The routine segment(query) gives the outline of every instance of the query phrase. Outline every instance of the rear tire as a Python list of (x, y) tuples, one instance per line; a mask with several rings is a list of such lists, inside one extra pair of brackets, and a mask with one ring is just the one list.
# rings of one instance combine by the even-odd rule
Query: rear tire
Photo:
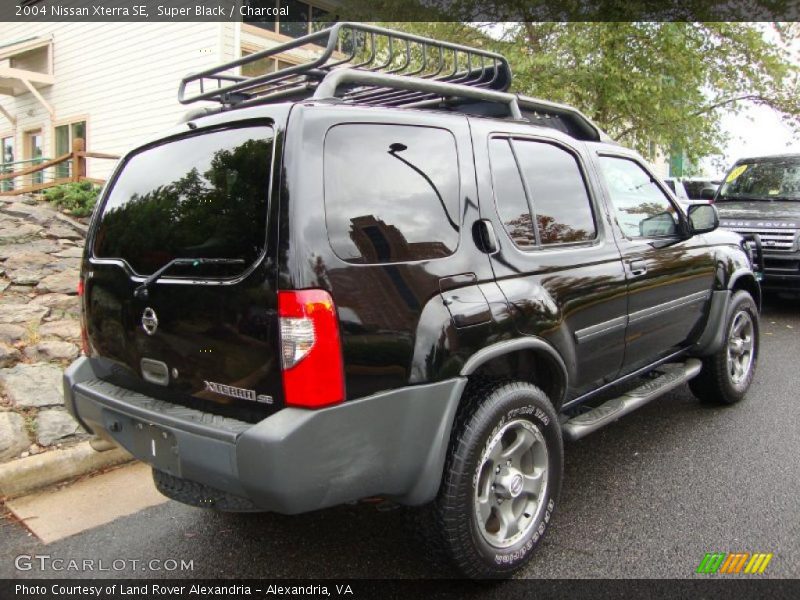
[(756, 370), (759, 348), (759, 319), (758, 310), (755, 302), (748, 292), (739, 289), (732, 297), (725, 326), (725, 338), (722, 348), (714, 354), (704, 358), (701, 372), (689, 382), (689, 386), (694, 395), (703, 402), (724, 405), (732, 405), (742, 400), (750, 387)]
[(557, 414), (544, 392), (528, 382), (490, 382), (469, 388), (454, 426), (440, 490), (436, 499), (422, 510), (416, 525), (427, 529), (421, 534), (437, 560), (470, 578), (508, 578), (527, 564), (544, 535), (554, 512), (563, 476), (563, 443)]

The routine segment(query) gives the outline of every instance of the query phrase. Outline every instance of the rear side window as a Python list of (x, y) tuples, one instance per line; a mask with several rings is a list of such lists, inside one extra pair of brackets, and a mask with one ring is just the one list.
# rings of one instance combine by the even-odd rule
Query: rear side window
[(493, 184), (497, 209), (506, 231), (513, 242), (522, 249), (532, 248), (536, 246), (536, 235), (533, 228), (532, 218), (515, 158), (508, 139), (501, 139), (495, 138), (490, 140), (490, 156)]
[[(244, 265), (203, 269), (202, 276), (233, 276), (261, 256), (265, 243), (267, 211), (274, 131), (267, 126), (229, 129), (193, 135), (148, 148), (133, 155), (124, 166), (104, 204), (95, 236), (94, 255), (99, 258), (124, 259), (138, 275), (150, 274), (173, 259), (198, 257), (244, 259)], [(184, 275), (192, 273), (191, 268), (176, 268), (167, 275)]]
[(575, 157), (569, 152), (552, 144), (523, 140), (513, 140), (513, 145), (530, 194), (541, 245), (588, 241), (596, 237), (596, 230), (591, 204), (582, 173)]
[(591, 202), (581, 170), (576, 159), (571, 153), (552, 144), (527, 140), (494, 138), (490, 140), (490, 157), (495, 197), (498, 213), (510, 238), (521, 249), (535, 248), (538, 244), (543, 246), (587, 241), (596, 238), (596, 229)]
[(324, 167), (326, 219), (330, 243), (337, 256), (351, 263), (373, 264), (435, 259), (451, 255), (458, 246), (460, 234), (459, 169), (455, 140), (450, 132), (439, 128), (377, 124), (342, 124), (330, 129), (325, 140)]

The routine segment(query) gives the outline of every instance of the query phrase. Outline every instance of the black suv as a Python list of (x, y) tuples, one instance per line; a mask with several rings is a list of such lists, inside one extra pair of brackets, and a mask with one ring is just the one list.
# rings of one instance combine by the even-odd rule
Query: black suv
[(719, 211), (722, 226), (749, 237), (758, 236), (763, 253), (763, 285), (765, 289), (800, 293), (800, 153), (740, 159), (732, 167), (713, 199)]
[[(505, 93), (511, 75), (503, 56), (363, 25), (337, 24), (333, 28), (186, 78), (180, 87), (182, 101), (217, 100), (220, 109), (200, 109), (163, 137), (128, 152), (111, 178), (92, 219), (81, 279), (85, 355), (65, 372), (66, 404), (87, 431), (117, 443), (153, 467), (158, 489), (178, 501), (223, 511), (266, 510), (294, 514), (375, 496), (413, 507), (438, 558), (470, 577), (508, 576), (528, 561), (556, 511), (562, 479), (564, 439), (577, 440), (686, 381), (700, 399), (729, 405), (742, 399), (752, 381), (758, 355), (760, 290), (741, 236), (717, 229), (716, 211), (712, 205), (692, 206), (687, 216), (638, 154), (610, 142), (589, 120), (571, 107)], [(309, 43), (321, 46), (319, 59), (246, 79), (235, 68)]]

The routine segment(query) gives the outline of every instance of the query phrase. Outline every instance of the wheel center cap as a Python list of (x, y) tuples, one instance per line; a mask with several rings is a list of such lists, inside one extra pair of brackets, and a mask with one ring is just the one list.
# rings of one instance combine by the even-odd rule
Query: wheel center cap
[(502, 496), (508, 498), (516, 498), (522, 493), (524, 485), (524, 479), (521, 473), (515, 469), (503, 468), (498, 475), (495, 482), (497, 492)]

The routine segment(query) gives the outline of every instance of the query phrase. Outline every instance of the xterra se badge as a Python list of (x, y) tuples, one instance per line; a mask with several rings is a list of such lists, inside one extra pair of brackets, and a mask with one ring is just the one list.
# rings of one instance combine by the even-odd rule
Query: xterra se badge
[(253, 401), (265, 404), (273, 404), (273, 399), (271, 396), (262, 394), (257, 395), (254, 390), (235, 387), (209, 381), (204, 381), (205, 390), (233, 398)]
[(157, 316), (155, 312), (152, 308), (148, 307), (144, 310), (141, 321), (143, 329), (147, 334), (152, 336), (156, 332), (158, 325), (158, 320)]

